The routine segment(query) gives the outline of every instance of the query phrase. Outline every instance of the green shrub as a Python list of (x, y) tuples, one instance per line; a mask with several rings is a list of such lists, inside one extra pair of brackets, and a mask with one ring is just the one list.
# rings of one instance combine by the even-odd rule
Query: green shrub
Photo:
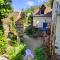
[(45, 59), (44, 55), (44, 52), (42, 48), (36, 48), (35, 53), (35, 60), (45, 60), (44, 57)]
[(25, 31), (26, 34), (31, 37), (35, 37), (34, 38), (42, 36), (42, 29), (41, 28), (37, 28), (30, 26), (28, 26)]
[(17, 37), (13, 32), (9, 32), (8, 35), (9, 40), (10, 38), (9, 45), (13, 46), (14, 45), (15, 46), (17, 41)]
[(32, 36), (34, 32), (34, 28), (30, 26), (26, 28), (25, 33), (31, 37)]
[(0, 33), (0, 54), (2, 54), (6, 52), (7, 44), (7, 38), (3, 36), (3, 32), (1, 30)]
[(23, 55), (25, 52), (25, 45), (21, 44), (20, 45), (16, 45), (18, 46), (12, 48), (7, 51), (7, 52), (9, 59), (10, 60), (23, 60)]

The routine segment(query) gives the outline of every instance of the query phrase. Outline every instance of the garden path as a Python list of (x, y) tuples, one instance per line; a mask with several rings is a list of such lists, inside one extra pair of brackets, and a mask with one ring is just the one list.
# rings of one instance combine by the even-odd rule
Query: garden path
[(38, 47), (42, 47), (40, 46), (44, 43), (43, 42), (41, 38), (30, 38), (28, 35), (24, 34), (24, 42), (26, 43), (33, 53), (34, 53), (34, 50)]

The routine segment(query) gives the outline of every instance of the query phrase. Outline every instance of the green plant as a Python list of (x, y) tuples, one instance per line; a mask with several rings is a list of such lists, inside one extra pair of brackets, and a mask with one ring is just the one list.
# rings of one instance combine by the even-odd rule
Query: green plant
[(14, 19), (13, 15), (11, 18), (10, 16), (10, 31), (14, 33), (15, 31)]
[(6, 52), (7, 45), (7, 41), (8, 42), (6, 37), (3, 36), (3, 32), (1, 30), (0, 33), (0, 54), (2, 54)]
[[(0, 11), (0, 19), (7, 16), (9, 12), (11, 12), (12, 9), (11, 2), (12, 4), (12, 0), (0, 0), (0, 8), (1, 6)], [(7, 3), (8, 3), (8, 4), (7, 5)]]
[(14, 17), (12, 15), (10, 18), (10, 32), (8, 34), (8, 38), (12, 39), (11, 40), (10, 42), (13, 46), (13, 44), (16, 44), (17, 40), (17, 33), (15, 27), (15, 23), (14, 25), (15, 21), (14, 23)]
[(18, 44), (17, 46), (12, 48), (7, 51), (7, 52), (9, 59), (10, 60), (23, 60), (22, 57), (23, 59), (23, 55), (25, 52), (25, 45), (21, 44), (20, 45)]
[[(8, 16), (8, 15), (12, 10), (12, 5), (11, 7), (12, 0), (0, 0), (0, 30), (4, 31), (3, 30), (3, 24), (1, 19), (2, 19)], [(7, 3), (8, 3), (8, 4), (7, 5)]]
[(44, 51), (43, 48), (36, 48), (35, 53), (35, 60), (45, 60), (44, 57), (45, 59), (44, 55)]
[(34, 28), (30, 26), (26, 28), (25, 33), (31, 37), (32, 36), (34, 32)]
[(9, 31), (8, 35), (9, 40), (10, 38), (9, 45), (15, 45), (17, 41), (17, 37), (14, 33), (10, 32)]
[(37, 28), (33, 27), (31, 25), (27, 27), (25, 31), (26, 34), (31, 37), (35, 37), (34, 38), (42, 36), (42, 32), (41, 28)]

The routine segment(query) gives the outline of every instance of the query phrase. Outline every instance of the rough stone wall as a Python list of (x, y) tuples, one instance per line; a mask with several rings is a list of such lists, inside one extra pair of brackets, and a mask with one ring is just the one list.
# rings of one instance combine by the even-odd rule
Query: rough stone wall
[(5, 37), (7, 37), (9, 32), (9, 19), (7, 18), (5, 18), (2, 20), (3, 22), (4, 33)]
[[(15, 22), (15, 27), (17, 32), (20, 39), (22, 41), (23, 40), (23, 23), (21, 19), (19, 19), (18, 21)], [(20, 42), (18, 41), (18, 42)], [(19, 39), (18, 39), (19, 40)]]
[(14, 20), (15, 26), (18, 36), (22, 36), (23, 34), (23, 22), (20, 15), (20, 12), (14, 12), (10, 14), (9, 15), (8, 17), (3, 19), (3, 23), (4, 31), (5, 36), (8, 36), (9, 30), (10, 18), (10, 17), (14, 17)]

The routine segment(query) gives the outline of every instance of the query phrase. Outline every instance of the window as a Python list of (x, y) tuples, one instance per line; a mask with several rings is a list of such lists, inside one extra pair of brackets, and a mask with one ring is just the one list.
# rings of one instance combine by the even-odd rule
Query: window
[(44, 14), (44, 10), (41, 10), (41, 14)]
[(46, 8), (44, 4), (43, 4), (40, 9), (41, 9), (41, 14), (44, 14), (44, 12)]
[(57, 14), (60, 14), (60, 5), (58, 1), (56, 4), (56, 10)]

